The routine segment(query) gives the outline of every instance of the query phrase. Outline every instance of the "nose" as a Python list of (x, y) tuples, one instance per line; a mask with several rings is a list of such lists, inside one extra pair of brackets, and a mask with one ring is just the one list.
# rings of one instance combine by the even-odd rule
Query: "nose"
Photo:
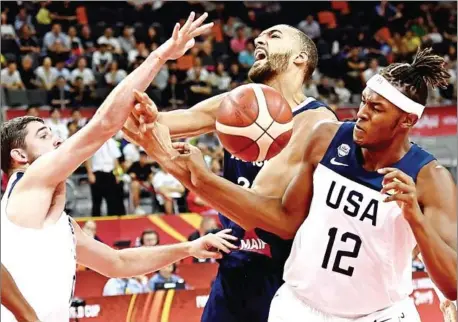
[(259, 46), (265, 46), (266, 42), (265, 41), (265, 36), (259, 36), (255, 39), (254, 43), (256, 47)]
[(366, 103), (361, 103), (361, 105), (356, 115), (358, 119), (367, 120), (368, 118), (368, 108)]
[(63, 141), (60, 137), (56, 136), (54, 136), (54, 142), (53, 144), (55, 148), (59, 147), (62, 143)]

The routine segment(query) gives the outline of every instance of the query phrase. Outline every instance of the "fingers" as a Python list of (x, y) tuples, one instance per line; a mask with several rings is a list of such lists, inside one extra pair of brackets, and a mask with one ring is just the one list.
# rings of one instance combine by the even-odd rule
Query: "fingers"
[(400, 181), (396, 180), (384, 185), (381, 191), (382, 194), (391, 194), (389, 195), (396, 193), (414, 193), (415, 191), (415, 187), (410, 185), (408, 185)]
[(416, 196), (412, 193), (406, 194), (402, 193), (399, 193), (389, 196), (382, 201), (388, 203), (389, 202), (396, 201), (405, 203), (410, 204), (412, 204), (413, 201), (415, 197)]
[(395, 179), (395, 178), (402, 182), (406, 184), (414, 184), (413, 179), (409, 176), (400, 170), (395, 168), (382, 168), (384, 169), (379, 169), (377, 172), (385, 175), (383, 181), (383, 183), (391, 181)]
[(195, 16), (195, 12), (191, 12), (185, 24), (184, 25), (181, 29), (182, 32), (184, 33), (188, 32), (188, 31), (191, 27), (192, 23), (194, 20)]
[(203, 14), (197, 19), (193, 22), (190, 28), (190, 31), (192, 31), (201, 25), (206, 18), (208, 17), (208, 13), (206, 12)]
[(201, 252), (202, 257), (207, 258), (221, 259), (224, 256), (219, 252), (217, 251), (213, 252), (204, 250), (204, 251)]
[(213, 22), (206, 24), (197, 28), (190, 33), (190, 37), (193, 38), (194, 38), (207, 33), (207, 32), (211, 31), (212, 28), (214, 24)]
[(172, 37), (173, 40), (177, 40), (178, 38), (180, 28), (180, 24), (178, 23), (176, 23), (173, 30)]
[(225, 238), (225, 239), (238, 240), (238, 238), (232, 235), (228, 235), (232, 232), (232, 229), (226, 229), (222, 230), (215, 234), (218, 236)]

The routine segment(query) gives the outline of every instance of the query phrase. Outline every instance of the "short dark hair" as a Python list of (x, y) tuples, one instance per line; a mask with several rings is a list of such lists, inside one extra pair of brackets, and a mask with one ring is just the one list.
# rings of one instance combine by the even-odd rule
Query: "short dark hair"
[(306, 72), (304, 76), (304, 83), (309, 79), (315, 70), (317, 66), (318, 62), (318, 51), (316, 46), (313, 40), (300, 30), (294, 27), (290, 26), (293, 30), (294, 29), (299, 39), (300, 43), (301, 51), (307, 52), (308, 59)]
[(25, 148), (25, 138), (27, 134), (26, 126), (32, 122), (36, 122), (45, 123), (41, 118), (30, 116), (23, 116), (21, 117), (15, 118), (7, 121), (2, 124), (0, 129), (1, 143), (1, 170), (8, 174), (12, 166), (12, 162), (10, 154), (11, 150), (18, 148)]
[(401, 92), (414, 101), (423, 105), (426, 104), (428, 93), (428, 86), (446, 88), (448, 84), (447, 80), (451, 77), (450, 76), (445, 67), (445, 59), (432, 53), (432, 48), (427, 48), (422, 50), (418, 49), (413, 61), (412, 64), (404, 63), (394, 63), (383, 69), (380, 74), (382, 76), (389, 81), (392, 85), (397, 87)]
[(157, 245), (159, 245), (160, 241), (159, 235), (155, 230), (149, 229), (147, 229), (143, 231), (140, 237), (140, 245), (144, 246), (144, 239), (145, 235), (151, 234), (155, 234), (157, 239)]

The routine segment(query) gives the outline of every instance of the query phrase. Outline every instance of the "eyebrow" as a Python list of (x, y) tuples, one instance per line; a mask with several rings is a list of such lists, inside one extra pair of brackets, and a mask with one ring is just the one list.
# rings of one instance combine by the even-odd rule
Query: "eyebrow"
[(267, 33), (268, 34), (270, 35), (276, 32), (280, 33), (281, 35), (282, 33), (281, 31), (277, 29), (272, 29), (274, 30), (266, 31), (264, 32), (259, 35), (260, 36), (261, 36)]
[(43, 126), (39, 128), (36, 132), (36, 136), (39, 135), (40, 132), (44, 130), (49, 129), (47, 126)]

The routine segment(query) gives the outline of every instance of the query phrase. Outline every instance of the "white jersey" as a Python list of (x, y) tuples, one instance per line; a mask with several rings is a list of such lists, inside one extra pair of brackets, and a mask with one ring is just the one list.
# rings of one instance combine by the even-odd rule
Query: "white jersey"
[[(70, 302), (73, 292), (76, 275), (76, 241), (72, 225), (68, 217), (64, 212), (54, 225), (41, 229), (24, 228), (16, 225), (9, 220), (6, 213), (6, 207), (11, 190), (23, 174), (15, 173), (10, 179), (6, 190), (1, 202), (1, 262), (11, 274), (19, 289), (26, 299), (36, 312), (40, 320), (46, 322), (56, 322), (69, 321), (69, 314)], [(1, 305), (1, 322), (16, 321), (12, 313)]]
[[(297, 296), (308, 305), (328, 314), (345, 318), (354, 318), (370, 314), (388, 307), (407, 298), (412, 291), (412, 252), (416, 244), (412, 231), (396, 202), (384, 203), (386, 196), (380, 193), (383, 176), (375, 172), (367, 172), (360, 164), (357, 147), (352, 138), (354, 123), (346, 122), (341, 125), (323, 158), (315, 170), (313, 180), (313, 198), (308, 216), (296, 234), (290, 256), (285, 265), (284, 280)], [(408, 153), (393, 166), (405, 172), (415, 180), (420, 169), (435, 158), (416, 145), (412, 145)]]

